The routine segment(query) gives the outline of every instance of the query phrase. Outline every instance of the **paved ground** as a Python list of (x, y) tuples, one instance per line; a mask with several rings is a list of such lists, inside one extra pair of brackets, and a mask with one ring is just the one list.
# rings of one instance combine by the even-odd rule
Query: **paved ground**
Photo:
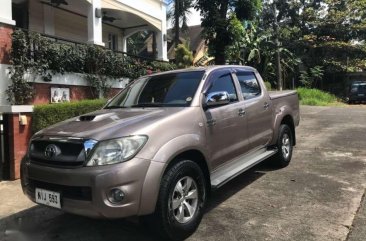
[[(366, 107), (302, 107), (301, 125), (298, 131), (298, 143), (290, 166), (281, 170), (273, 170), (266, 164), (262, 164), (235, 179), (213, 194), (206, 214), (198, 230), (189, 240), (193, 241), (214, 240), (292, 240), (303, 241), (319, 240), (323, 241), (332, 240), (366, 240), (366, 205), (363, 199), (366, 186)], [(25, 199), (20, 191), (18, 182), (0, 184), (0, 240), (4, 239), (4, 230), (21, 229), (29, 233), (35, 232), (38, 240), (58, 240), (62, 241), (87, 240), (95, 240), (148, 241), (155, 239), (133, 220), (118, 220), (112, 221), (94, 220), (66, 214), (43, 207), (35, 206)]]

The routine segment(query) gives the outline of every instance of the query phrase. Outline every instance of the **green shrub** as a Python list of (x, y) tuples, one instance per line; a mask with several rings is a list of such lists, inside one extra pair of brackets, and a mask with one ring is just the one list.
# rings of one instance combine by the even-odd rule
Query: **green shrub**
[(299, 95), (300, 102), (302, 105), (323, 106), (330, 105), (338, 103), (337, 97), (334, 95), (317, 89), (299, 88), (298, 87), (297, 91)]
[(267, 90), (270, 91), (272, 90), (272, 86), (270, 82), (266, 81), (264, 81), (264, 83), (266, 87)]
[(38, 105), (35, 106), (34, 109), (32, 121), (32, 129), (33, 133), (34, 133), (49, 126), (68, 119), (74, 117), (97, 110), (101, 108), (106, 104), (106, 100), (97, 99), (99, 100), (86, 100), (75, 102), (54, 104)]

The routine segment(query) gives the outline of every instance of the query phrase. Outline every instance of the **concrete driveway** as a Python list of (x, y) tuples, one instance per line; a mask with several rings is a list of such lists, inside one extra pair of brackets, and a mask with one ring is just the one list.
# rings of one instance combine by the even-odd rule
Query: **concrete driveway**
[[(302, 114), (301, 123), (297, 131), (298, 144), (295, 150), (292, 162), (289, 167), (279, 170), (272, 169), (268, 163), (264, 163), (250, 170), (227, 184), (212, 195), (207, 211), (198, 230), (188, 239), (192, 241), (215, 240), (298, 240), (322, 240), (366, 240), (366, 209), (363, 198), (366, 186), (366, 107), (308, 107), (302, 106), (301, 110)], [(5, 240), (4, 230), (22, 230), (27, 233), (35, 235), (38, 240), (89, 240), (147, 241), (156, 239), (134, 220), (95, 220), (71, 215), (43, 207), (33, 205), (23, 197), (18, 187), (9, 188), (9, 185), (18, 185), (18, 183), (0, 184), (0, 240)]]

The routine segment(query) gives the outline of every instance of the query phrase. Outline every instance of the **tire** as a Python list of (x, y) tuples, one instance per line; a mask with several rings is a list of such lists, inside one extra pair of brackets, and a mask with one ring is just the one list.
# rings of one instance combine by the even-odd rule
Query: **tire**
[[(155, 213), (145, 219), (150, 228), (160, 236), (167, 240), (183, 240), (185, 239), (195, 232), (201, 221), (203, 214), (207, 196), (206, 181), (203, 173), (200, 167), (195, 162), (188, 160), (180, 160), (168, 170), (163, 176)], [(198, 196), (195, 198), (194, 192)], [(192, 214), (188, 211), (191, 210)]]
[(274, 158), (276, 166), (280, 168), (283, 168), (289, 165), (290, 162), (292, 157), (294, 139), (293, 138), (293, 134), (289, 126), (285, 124), (282, 124), (279, 129), (279, 133), (277, 142), (276, 146), (278, 150), (278, 151)]

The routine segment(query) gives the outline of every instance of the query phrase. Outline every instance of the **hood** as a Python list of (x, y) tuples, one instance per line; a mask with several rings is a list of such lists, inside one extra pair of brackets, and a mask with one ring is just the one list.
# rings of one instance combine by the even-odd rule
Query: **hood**
[(38, 136), (59, 136), (83, 138), (88, 138), (98, 140), (110, 139), (135, 134), (146, 134), (138, 132), (143, 128), (145, 128), (151, 125), (156, 125), (158, 121), (174, 114), (185, 108), (168, 108), (138, 108), (116, 109), (106, 109), (93, 112), (61, 122), (42, 130), (35, 135)]

